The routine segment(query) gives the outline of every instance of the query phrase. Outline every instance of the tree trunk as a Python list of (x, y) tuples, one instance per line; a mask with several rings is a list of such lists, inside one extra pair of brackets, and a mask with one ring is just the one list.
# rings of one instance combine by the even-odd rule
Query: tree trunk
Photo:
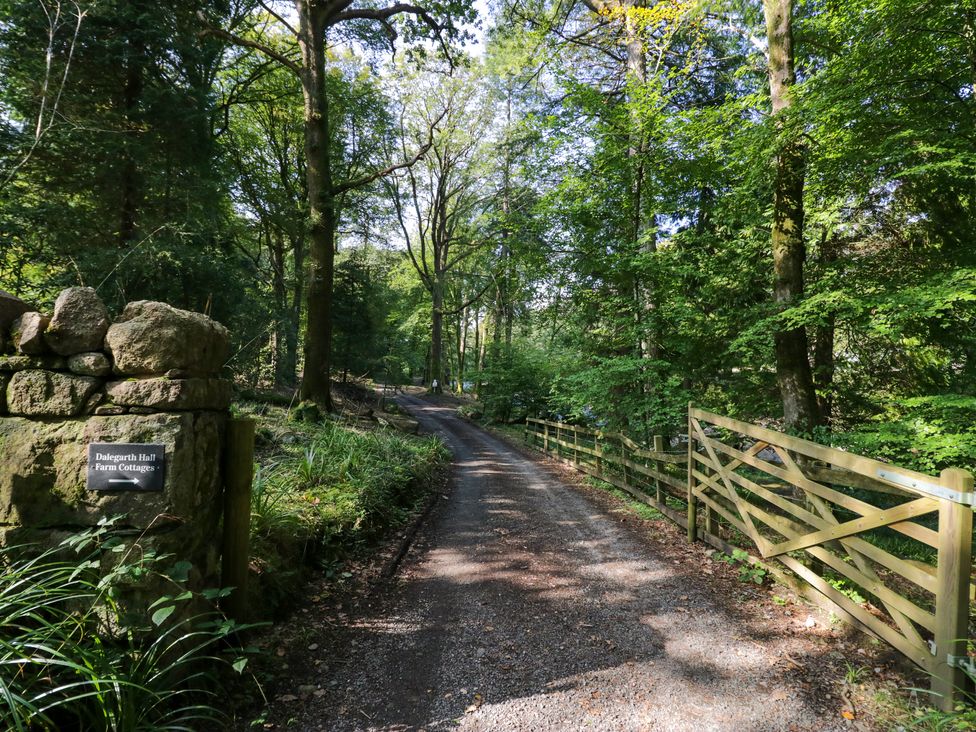
[(287, 368), (287, 348), (289, 311), (285, 278), (285, 265), (286, 259), (283, 233), (279, 230), (272, 235), (269, 229), (267, 238), (272, 271), (272, 286), (275, 315), (275, 321), (273, 334), (272, 367), (273, 387), (277, 389), (285, 386), (290, 378)]
[(330, 388), (332, 326), (331, 322), (334, 258), (334, 242), (337, 225), (337, 211), (334, 197), (329, 142), (329, 112), (325, 84), (325, 40), (323, 14), (318, 5), (296, 0), (300, 20), (299, 41), (302, 57), (302, 86), (304, 102), (304, 132), (309, 214), (309, 267), (307, 289), (307, 318), (301, 398), (319, 403), (327, 411), (334, 411)]
[(130, 35), (125, 42), (125, 77), (122, 100), (126, 130), (123, 138), (123, 162), (119, 187), (121, 194), (118, 238), (120, 246), (130, 246), (136, 238), (137, 222), (142, 188), (140, 170), (132, 152), (138, 145), (137, 140), (142, 117), (139, 108), (144, 88), (145, 47), (141, 40), (137, 40), (132, 36), (141, 36), (142, 28), (129, 28)]
[[(792, 44), (792, 0), (764, 0), (769, 56), (769, 75), (772, 110), (782, 137), (776, 159), (776, 174), (772, 231), (772, 249), (774, 269), (774, 302), (781, 311), (793, 306), (803, 296), (803, 268), (805, 259), (803, 194), (805, 169), (804, 150), (799, 140), (793, 133), (784, 130), (782, 117), (792, 105), (791, 89), (795, 82), (794, 58)], [(808, 355), (808, 343), (805, 329), (801, 328), (774, 332), (777, 378), (783, 404), (785, 424), (789, 430), (808, 432), (820, 422), (819, 412)]]
[(456, 391), (460, 396), (464, 390), (463, 386), (467, 362), (468, 340), (468, 332), (470, 316), (470, 305), (464, 308), (459, 320), (458, 358), (457, 379), (457, 387)]
[(485, 318), (481, 318), (480, 305), (474, 310), (474, 322), (475, 338), (474, 349), (476, 356), (476, 378), (474, 388), (474, 397), (479, 398), (481, 389), (481, 374), (484, 367), (485, 347), (485, 342), (488, 335), (484, 332), (485, 324)]
[(443, 312), (444, 284), (439, 273), (434, 279), (432, 290), (432, 322), (430, 366), (430, 392), (436, 394), (442, 394), (444, 385), (444, 380), (442, 359), (443, 353)]
[(286, 384), (290, 386), (295, 384), (298, 370), (298, 351), (299, 335), (304, 297), (305, 267), (305, 250), (304, 243), (301, 237), (297, 237), (291, 242), (293, 255), (294, 278), (286, 331), (285, 363), (282, 370), (286, 375)]

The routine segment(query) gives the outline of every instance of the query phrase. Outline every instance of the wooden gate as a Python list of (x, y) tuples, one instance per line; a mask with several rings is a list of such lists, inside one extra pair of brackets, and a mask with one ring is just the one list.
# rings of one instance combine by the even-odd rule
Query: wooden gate
[(763, 559), (779, 562), (822, 596), (835, 612), (890, 644), (933, 677), (932, 687), (948, 710), (967, 681), (964, 669), (973, 667), (967, 652), (974, 494), (972, 474), (951, 468), (933, 477), (689, 407), (687, 525), (689, 537), (736, 545), (751, 543)]

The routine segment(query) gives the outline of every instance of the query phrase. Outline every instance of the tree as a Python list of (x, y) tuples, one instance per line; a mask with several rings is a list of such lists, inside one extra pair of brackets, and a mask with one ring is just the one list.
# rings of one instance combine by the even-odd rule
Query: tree
[(427, 153), (417, 164), (390, 178), (389, 187), (412, 264), (431, 298), (431, 327), (429, 384), (433, 393), (440, 393), (445, 383), (444, 354), (444, 317), (458, 313), (480, 297), (486, 287), (452, 309), (446, 307), (449, 279), (485, 242), (476, 228), (476, 219), (481, 210), (484, 193), (480, 186), (486, 148), (484, 140), (493, 111), (485, 96), (477, 75), (471, 72), (457, 71), (451, 76), (427, 74), (407, 102), (408, 114), (404, 119), (401, 144), (404, 150), (417, 143), (418, 138), (434, 127), (438, 130)]
[[(780, 136), (776, 158), (776, 175), (772, 229), (772, 249), (774, 273), (774, 302), (782, 310), (795, 304), (803, 296), (804, 286), (803, 270), (806, 253), (804, 234), (804, 207), (803, 203), (805, 164), (803, 147), (798, 132), (788, 120), (796, 78), (793, 45), (793, 0), (763, 0), (767, 31), (769, 83), (773, 116)], [(820, 421), (819, 410), (808, 353), (808, 342), (805, 327), (777, 328), (774, 335), (777, 375), (787, 428), (809, 433)]]
[[(112, 307), (138, 296), (156, 297), (214, 314), (232, 323), (232, 311), (218, 293), (240, 285), (241, 266), (228, 242), (229, 220), (223, 177), (209, 123), (213, 107), (213, 82), (224, 44), (213, 40), (202, 43), (196, 36), (195, 3), (104, 3), (78, 4), (9, 0), (0, 4), (0, 102), (3, 120), (0, 145), (6, 183), (0, 196), (0, 275), (22, 294), (43, 303), (60, 287), (81, 282), (97, 287)], [(222, 3), (206, 6), (222, 18)]]
[[(282, 53), (263, 41), (252, 40), (204, 20), (209, 33), (241, 46), (257, 49), (292, 72), (300, 82), (304, 104), (304, 142), (308, 211), (309, 255), (307, 283), (304, 370), (301, 391), (302, 398), (318, 402), (331, 411), (330, 377), (332, 354), (332, 312), (335, 242), (340, 217), (339, 200), (341, 195), (415, 163), (425, 150), (402, 162), (346, 178), (338, 178), (332, 152), (331, 103), (327, 90), (327, 33), (347, 29), (351, 38), (363, 32), (366, 26), (379, 27), (391, 44), (402, 31), (407, 42), (433, 37), (444, 45), (460, 35), (456, 20), (473, 18), (473, 9), (460, 0), (433, 0), (423, 5), (396, 3), (384, 7), (354, 0), (295, 0), (297, 27), (262, 4), (296, 38), (298, 54)], [(365, 40), (371, 40), (368, 35), (360, 35)]]

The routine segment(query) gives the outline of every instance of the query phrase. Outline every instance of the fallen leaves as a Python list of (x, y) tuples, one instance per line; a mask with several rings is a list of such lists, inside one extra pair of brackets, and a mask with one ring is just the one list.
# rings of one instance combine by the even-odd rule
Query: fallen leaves
[(464, 711), (465, 714), (471, 714), (477, 711), (481, 707), (484, 702), (483, 696), (479, 693), (475, 693), (472, 699), (472, 703), (467, 706)]

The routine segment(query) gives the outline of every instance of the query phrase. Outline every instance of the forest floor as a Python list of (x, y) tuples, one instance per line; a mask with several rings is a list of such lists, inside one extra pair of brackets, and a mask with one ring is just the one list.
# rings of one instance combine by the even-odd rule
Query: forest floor
[[(875, 692), (909, 685), (895, 654), (792, 599), (785, 590), (742, 583), (735, 568), (715, 560), (703, 545), (687, 545), (679, 529), (666, 521), (641, 519), (610, 495), (583, 482), (576, 472), (521, 450), (457, 416), (450, 398), (424, 399), (405, 394), (397, 399), (429, 430), (441, 435), (454, 453), (453, 478), (418, 531), (395, 573), (387, 571), (398, 552), (392, 543), (383, 561), (359, 568), (347, 592), (329, 599), (325, 588), (310, 587), (308, 601), (266, 641), (279, 667), (266, 689), (271, 702), (256, 724), (266, 729), (325, 730), (647, 730), (733, 730), (737, 732), (890, 729), (876, 715)], [(859, 686), (865, 676), (871, 676), (870, 695)]]

